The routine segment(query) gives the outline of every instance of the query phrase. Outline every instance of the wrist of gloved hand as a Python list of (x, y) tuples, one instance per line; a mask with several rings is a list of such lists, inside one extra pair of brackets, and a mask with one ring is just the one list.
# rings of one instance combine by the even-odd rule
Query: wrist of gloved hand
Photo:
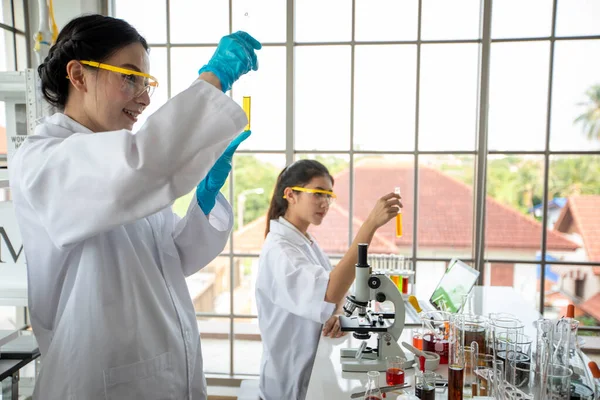
[(216, 198), (220, 190), (213, 191), (208, 189), (207, 184), (207, 179), (203, 179), (197, 187), (196, 191), (196, 195), (197, 203), (204, 213), (206, 215), (210, 214), (216, 203)]
[(205, 72), (211, 72), (217, 77), (221, 84), (221, 88), (224, 93), (231, 89), (232, 84), (234, 80), (233, 73), (226, 65), (222, 65), (216, 66), (214, 62), (210, 62), (201, 68), (198, 72), (199, 75)]

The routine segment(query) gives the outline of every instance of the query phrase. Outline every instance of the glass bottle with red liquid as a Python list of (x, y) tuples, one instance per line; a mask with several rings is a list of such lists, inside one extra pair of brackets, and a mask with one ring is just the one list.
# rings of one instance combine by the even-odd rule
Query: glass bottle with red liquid
[(377, 371), (369, 371), (367, 374), (368, 380), (364, 400), (383, 400), (382, 394), (379, 387), (379, 379), (380, 373)]
[(430, 312), (424, 312), (420, 314), (423, 330), (423, 335), (422, 350), (434, 352), (440, 356), (440, 365), (448, 364), (449, 332), (449, 323), (450, 313), (439, 311), (432, 311)]

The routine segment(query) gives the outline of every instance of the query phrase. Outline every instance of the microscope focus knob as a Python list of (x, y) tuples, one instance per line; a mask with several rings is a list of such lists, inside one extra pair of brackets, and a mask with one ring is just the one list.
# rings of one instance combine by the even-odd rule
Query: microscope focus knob
[(380, 279), (378, 277), (372, 276), (371, 276), (368, 281), (368, 286), (372, 289), (376, 289), (380, 287), (381, 283)]
[(379, 291), (376, 295), (376, 301), (381, 303), (385, 301), (386, 301), (386, 297), (384, 293), (380, 292)]

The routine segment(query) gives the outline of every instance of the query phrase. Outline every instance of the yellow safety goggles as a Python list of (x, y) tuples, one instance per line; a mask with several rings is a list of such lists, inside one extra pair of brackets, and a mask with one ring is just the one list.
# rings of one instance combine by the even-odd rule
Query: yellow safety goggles
[[(337, 197), (334, 192), (320, 189), (314, 189), (294, 186), (290, 188), (295, 191), (303, 192), (312, 194), (315, 199), (318, 200), (326, 199), (328, 204), (333, 203)], [(285, 194), (282, 198), (286, 198)]]
[(156, 78), (146, 73), (110, 65), (93, 61), (78, 61), (82, 64), (92, 67), (102, 69), (121, 74), (122, 75), (121, 90), (133, 98), (136, 98), (142, 95), (146, 91), (150, 97), (157, 86), (158, 88), (158, 82)]

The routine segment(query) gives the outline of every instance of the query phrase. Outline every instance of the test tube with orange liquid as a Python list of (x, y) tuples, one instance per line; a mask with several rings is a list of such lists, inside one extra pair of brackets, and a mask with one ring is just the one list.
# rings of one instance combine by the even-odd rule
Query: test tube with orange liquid
[[(396, 216), (396, 237), (402, 237), (403, 232), (402, 225), (402, 209), (400, 208), (397, 215)], [(394, 193), (399, 195), (401, 194), (400, 189), (400, 187), (396, 187), (394, 190)]]

